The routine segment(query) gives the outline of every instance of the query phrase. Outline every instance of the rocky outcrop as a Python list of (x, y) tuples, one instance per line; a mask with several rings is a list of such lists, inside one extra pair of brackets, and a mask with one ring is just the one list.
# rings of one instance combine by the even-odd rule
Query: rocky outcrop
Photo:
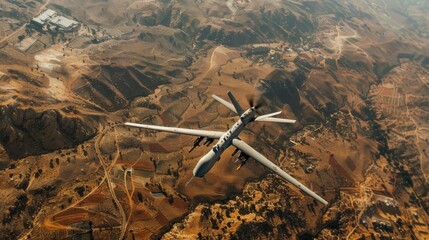
[(239, 46), (244, 44), (255, 43), (257, 40), (258, 36), (255, 32), (250, 29), (245, 29), (234, 31), (229, 31), (219, 28), (211, 27), (213, 26), (209, 25), (200, 29), (200, 30), (197, 36), (197, 40), (205, 40), (205, 39), (209, 40), (223, 44), (233, 46)]
[(108, 111), (114, 111), (122, 108), (126, 106), (128, 102), (139, 96), (146, 96), (152, 93), (154, 89), (158, 86), (169, 82), (167, 77), (150, 71), (141, 71), (137, 68), (132, 66), (126, 67), (107, 65), (100, 65), (100, 73), (96, 78), (86, 75), (81, 75), (81, 79), (89, 84), (75, 91), (79, 95), (90, 100)]
[(143, 41), (150, 42), (158, 42), (165, 47), (169, 46), (174, 49), (178, 53), (183, 54), (187, 54), (191, 49), (191, 42), (189, 37), (184, 31), (167, 27), (160, 25), (156, 26), (144, 28), (139, 35), (139, 39)]
[(67, 117), (57, 110), (37, 111), (31, 108), (24, 108), (8, 106), (0, 106), (0, 141), (7, 153), (11, 159), (16, 159), (31, 155), (46, 153), (58, 149), (71, 147), (91, 138), (95, 135), (97, 131), (95, 127), (89, 123), (94, 121), (84, 121), (79, 118)]
[[(217, 42), (225, 45), (234, 46), (239, 46), (244, 44), (248, 44), (260, 42), (273, 41), (277, 39), (287, 39), (291, 42), (300, 42), (300, 37), (308, 33), (314, 31), (314, 25), (305, 18), (299, 18), (293, 14), (289, 13), (286, 13), (284, 9), (272, 11), (261, 11), (260, 13), (248, 12), (241, 18), (234, 21), (223, 21), (216, 26), (224, 26), (222, 27), (215, 27), (211, 25), (203, 25), (199, 27), (196, 39), (200, 41), (205, 39)], [(293, 34), (290, 33), (293, 29)]]
[[(161, 25), (173, 29), (179, 29), (186, 33), (190, 38), (199, 42), (207, 40), (230, 46), (237, 46), (254, 43), (288, 39), (289, 42), (300, 42), (302, 37), (315, 30), (314, 23), (310, 21), (308, 17), (303, 17), (301, 13), (295, 14), (289, 11), (286, 7), (273, 10), (269, 10), (262, 7), (258, 9), (250, 7), (243, 9), (237, 10), (236, 17), (227, 18), (224, 14), (231, 11), (225, 11), (225, 6), (217, 6), (219, 11), (213, 9), (207, 5), (203, 4), (198, 7), (199, 12), (194, 11), (192, 8), (181, 6), (186, 3), (170, 2), (172, 3), (165, 2), (163, 8), (159, 7), (152, 11), (143, 11), (133, 17), (134, 22), (144, 26), (152, 27)], [(219, 15), (214, 12), (224, 12)], [(187, 3), (192, 5), (196, 3)]]

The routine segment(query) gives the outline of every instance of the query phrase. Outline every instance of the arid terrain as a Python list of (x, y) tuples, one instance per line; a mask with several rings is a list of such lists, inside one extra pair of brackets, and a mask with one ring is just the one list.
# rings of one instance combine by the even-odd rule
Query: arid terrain
[[(7, 0), (0, 2), (0, 179), (1, 239), (393, 239), (429, 239), (429, 15), (429, 2), (416, 0), (311, 1), (249, 0), (145, 0), (141, 1), (123, 0), (89, 1), (77, 0)], [(271, 160), (329, 202), (329, 206), (323, 206), (251, 159), (238, 171), (230, 148), (205, 177), (190, 180), (195, 163), (211, 148), (204, 146), (189, 152), (196, 137), (125, 127), (124, 121), (222, 131), (233, 125), (238, 117), (210, 97), (213, 93), (226, 99), (226, 92), (231, 90), (245, 108), (249, 97), (256, 97), (264, 103), (261, 112), (282, 111), (281, 117), (297, 119), (296, 124), (254, 123), (239, 136)], [(42, 24), (34, 19), (47, 14), (47, 9), (56, 12)]]

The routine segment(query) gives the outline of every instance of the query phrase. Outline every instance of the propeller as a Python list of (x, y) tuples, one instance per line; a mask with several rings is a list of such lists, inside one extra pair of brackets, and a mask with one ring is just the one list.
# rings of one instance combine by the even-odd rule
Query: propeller
[[(250, 106), (251, 107), (255, 108), (257, 110), (266, 105), (266, 103), (262, 97), (259, 95), (257, 98), (255, 93), (252, 94), (248, 95), (247, 96), (247, 100)], [(257, 113), (259, 114), (258, 110)]]

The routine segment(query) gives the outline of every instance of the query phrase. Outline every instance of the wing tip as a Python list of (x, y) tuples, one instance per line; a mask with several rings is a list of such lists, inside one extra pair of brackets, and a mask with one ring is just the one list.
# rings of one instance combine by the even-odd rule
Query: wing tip
[(146, 125), (144, 124), (134, 123), (130, 122), (126, 122), (125, 121), (124, 126), (133, 127), (142, 127)]
[(319, 198), (319, 202), (325, 205), (326, 206), (330, 203), (328, 202), (322, 198), (320, 200)]

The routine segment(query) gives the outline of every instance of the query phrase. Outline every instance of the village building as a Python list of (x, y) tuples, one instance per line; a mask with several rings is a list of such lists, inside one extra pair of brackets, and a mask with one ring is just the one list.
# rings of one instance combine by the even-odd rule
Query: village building
[(37, 16), (30, 21), (31, 25), (35, 27), (37, 29), (47, 31), (45, 30), (58, 31), (67, 32), (76, 30), (80, 25), (77, 21), (68, 18), (60, 15), (55, 11), (50, 9), (47, 9)]

